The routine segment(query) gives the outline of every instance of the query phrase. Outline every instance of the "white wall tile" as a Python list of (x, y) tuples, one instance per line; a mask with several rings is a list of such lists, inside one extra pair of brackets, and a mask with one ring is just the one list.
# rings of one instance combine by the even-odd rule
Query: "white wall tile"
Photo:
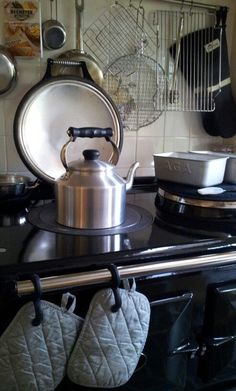
[(5, 135), (5, 125), (4, 110), (4, 106), (3, 101), (0, 101), (0, 135)]
[(217, 150), (217, 149), (221, 150), (225, 148), (227, 144), (225, 142), (222, 142), (222, 138), (220, 137), (213, 137), (207, 136), (209, 137), (201, 138), (202, 139), (196, 138), (191, 138), (190, 141), (190, 150)]
[(149, 167), (151, 168), (138, 168), (137, 171), (136, 175), (139, 176), (154, 176), (155, 174), (155, 172), (154, 167)]
[(147, 126), (143, 127), (138, 130), (138, 136), (144, 137), (146, 136), (150, 137), (151, 136), (155, 136), (162, 137), (164, 136), (165, 124), (165, 115), (164, 111), (156, 121), (152, 123)]
[(202, 122), (201, 113), (194, 112), (191, 116), (190, 129), (190, 137), (205, 137), (207, 134), (203, 126)]
[(137, 131), (135, 130), (129, 130), (123, 129), (123, 132), (124, 138), (131, 137), (136, 138), (137, 136)]
[(6, 153), (6, 141), (4, 136), (0, 136), (0, 172), (3, 173), (7, 172), (7, 168)]
[(190, 130), (191, 114), (192, 113), (186, 112), (167, 112), (166, 114), (165, 127), (165, 137), (189, 137)]
[(118, 164), (117, 165), (118, 168), (128, 168), (136, 159), (136, 135), (133, 137), (125, 137), (124, 140), (122, 149)]
[(6, 141), (7, 161), (7, 170), (10, 172), (26, 172), (28, 171), (24, 164), (23, 163), (16, 149), (14, 141), (12, 136), (6, 136)]
[(13, 133), (13, 124), (16, 110), (19, 103), (18, 101), (10, 100), (6, 99), (4, 102), (5, 123), (5, 134), (12, 137)]
[(179, 137), (166, 137), (164, 143), (164, 151), (167, 152), (177, 151), (180, 152), (188, 151), (190, 147), (189, 140), (189, 138)]
[(154, 153), (163, 152), (164, 141), (163, 137), (139, 137), (138, 139), (137, 156), (137, 160), (138, 160), (140, 164), (140, 168), (152, 168), (154, 164), (153, 159), (153, 155)]

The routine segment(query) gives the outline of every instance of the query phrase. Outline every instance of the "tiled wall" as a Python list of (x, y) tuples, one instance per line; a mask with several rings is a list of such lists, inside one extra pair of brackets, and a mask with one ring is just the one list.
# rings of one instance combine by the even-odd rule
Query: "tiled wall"
[[(127, 169), (133, 161), (138, 160), (140, 163), (140, 167), (137, 171), (137, 175), (141, 176), (150, 175), (154, 175), (153, 160), (153, 153), (168, 151), (187, 151), (193, 149), (207, 149), (217, 144), (222, 148), (229, 148), (233, 149), (236, 144), (236, 137), (229, 139), (208, 136), (202, 126), (200, 115), (196, 113), (172, 112), (166, 112), (161, 115), (157, 121), (146, 127), (141, 128), (137, 131), (125, 131), (123, 148), (118, 166), (119, 174), (126, 175)], [(67, 42), (62, 50), (52, 52), (44, 50), (42, 59), (27, 59), (17, 58), (18, 80), (15, 89), (6, 96), (0, 96), (0, 173), (10, 172), (19, 173), (29, 173), (19, 157), (14, 144), (13, 137), (13, 121), (16, 109), (25, 92), (40, 80), (45, 70), (45, 65), (47, 57), (55, 57), (61, 52), (75, 47), (74, 0), (58, 0), (58, 19), (65, 25), (67, 32)], [(90, 25), (97, 16), (106, 10), (106, 7), (110, 4), (110, 0), (85, 0), (85, 27)], [(236, 7), (236, 0), (226, 0), (222, 3), (230, 7), (230, 11), (228, 15), (228, 22), (227, 33), (229, 50), (231, 55), (231, 64), (233, 70), (236, 59), (235, 49), (231, 51), (233, 35), (233, 30)], [(49, 7), (49, 0), (42, 0), (42, 20), (48, 19), (50, 14)], [(162, 3), (152, 0), (143, 0), (143, 3), (148, 10), (154, 10)], [(221, 4), (221, 0), (213, 0), (208, 3)], [(166, 9), (167, 5), (163, 3), (162, 8)]]

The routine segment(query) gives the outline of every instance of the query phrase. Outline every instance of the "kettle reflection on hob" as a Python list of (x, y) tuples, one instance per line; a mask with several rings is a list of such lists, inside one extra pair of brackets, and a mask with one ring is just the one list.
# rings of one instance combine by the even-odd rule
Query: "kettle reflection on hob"
[(34, 228), (28, 237), (25, 242), (25, 247), (21, 255), (20, 262), (32, 262), (40, 260), (61, 259), (71, 257), (102, 254), (131, 249), (131, 244), (127, 235), (125, 234), (90, 236), (65, 235), (41, 230)]
[(0, 213), (0, 227), (5, 227), (20, 226), (25, 224), (26, 222), (27, 209), (24, 209), (22, 210), (10, 212), (1, 210)]

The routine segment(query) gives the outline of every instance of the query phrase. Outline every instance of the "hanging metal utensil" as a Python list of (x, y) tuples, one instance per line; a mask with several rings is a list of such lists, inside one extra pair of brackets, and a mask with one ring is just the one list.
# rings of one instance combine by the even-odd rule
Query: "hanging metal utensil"
[(16, 64), (14, 58), (11, 54), (4, 46), (0, 45), (0, 95), (2, 95), (6, 93), (11, 91), (14, 87), (16, 83), (17, 75)]
[(122, 56), (109, 65), (106, 70), (104, 80), (104, 87), (118, 107), (124, 127), (129, 130), (136, 130), (153, 122), (161, 115), (161, 111), (157, 108), (157, 74), (163, 71), (154, 59), (144, 54), (145, 45), (148, 45), (148, 39), (145, 33), (144, 28), (145, 11), (140, 2), (137, 12), (136, 22), (137, 30), (141, 28), (141, 34), (135, 53)]
[(141, 40), (144, 32), (146, 37), (145, 52), (146, 56), (154, 58), (156, 57), (156, 33), (145, 18), (143, 21), (143, 27), (140, 20), (141, 14), (137, 22), (137, 8), (130, 2), (128, 6), (125, 6), (116, 0), (111, 6), (88, 27), (84, 33), (84, 42), (85, 48), (95, 54), (98, 59), (100, 64), (106, 69), (107, 64), (111, 64), (119, 57), (135, 53), (140, 45)]
[(179, 94), (176, 86), (177, 82), (177, 75), (179, 63), (180, 50), (182, 34), (183, 33), (184, 21), (184, 13), (182, 12), (181, 11), (180, 15), (178, 27), (176, 43), (176, 51), (174, 63), (173, 77), (172, 78), (171, 89), (169, 93), (169, 100), (171, 104), (174, 103), (178, 103), (179, 98)]
[(50, 13), (51, 15), (50, 20), (45, 21), (42, 26), (42, 31), (43, 43), (44, 47), (50, 50), (55, 50), (60, 48), (63, 47), (66, 41), (66, 33), (65, 28), (57, 19), (57, 0), (56, 1), (55, 5), (56, 15), (56, 19), (53, 19), (53, 13), (52, 9), (53, 3), (54, 0), (50, 0)]
[(157, 61), (165, 70), (166, 80), (157, 80), (161, 90), (158, 96), (158, 105), (161, 110), (170, 111), (194, 111), (198, 112), (203, 111), (207, 112), (214, 110), (214, 104), (213, 95), (210, 89), (212, 84), (213, 72), (213, 65), (216, 61), (216, 53), (220, 46), (220, 41), (214, 38), (214, 33), (215, 15), (211, 13), (193, 11), (191, 6), (189, 11), (183, 11), (182, 7), (179, 11), (155, 11), (155, 22), (156, 28), (159, 33), (159, 48), (157, 54)]
[[(86, 64), (89, 73), (92, 79), (96, 84), (101, 85), (103, 80), (103, 72), (97, 60), (92, 56), (84, 51), (83, 30), (83, 24), (84, 20), (83, 16), (84, 6), (84, 0), (81, 0), (80, 6), (78, 3), (78, 0), (75, 0), (76, 18), (77, 49), (73, 49), (61, 54), (58, 58), (66, 61), (73, 62), (77, 62), (84, 61)], [(80, 71), (80, 67), (73, 67), (64, 65), (60, 65), (55, 67), (53, 71), (53, 76), (64, 75), (83, 76)]]

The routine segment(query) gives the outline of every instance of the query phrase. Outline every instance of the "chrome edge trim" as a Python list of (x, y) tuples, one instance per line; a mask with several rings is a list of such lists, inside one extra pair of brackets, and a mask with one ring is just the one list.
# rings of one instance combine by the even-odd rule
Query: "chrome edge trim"
[[(236, 262), (236, 251), (232, 251), (219, 254), (213, 254), (194, 257), (183, 259), (172, 260), (146, 263), (130, 266), (119, 266), (118, 269), (121, 279), (135, 277), (141, 277), (157, 273), (158, 274), (164, 274), (168, 273), (173, 275), (179, 272), (188, 272), (195, 269), (204, 268), (210, 266), (227, 265)], [(101, 270), (64, 275), (41, 278), (41, 286), (43, 291), (80, 286), (90, 285), (109, 282), (111, 279), (111, 273), (106, 269), (101, 269)], [(32, 293), (34, 289), (32, 282), (29, 280), (23, 280), (16, 283), (16, 291), (19, 296)]]
[(201, 200), (185, 197), (180, 196), (172, 194), (160, 188), (158, 190), (158, 194), (162, 197), (169, 200), (179, 203), (193, 206), (216, 209), (235, 209), (236, 207), (236, 202), (222, 201)]

